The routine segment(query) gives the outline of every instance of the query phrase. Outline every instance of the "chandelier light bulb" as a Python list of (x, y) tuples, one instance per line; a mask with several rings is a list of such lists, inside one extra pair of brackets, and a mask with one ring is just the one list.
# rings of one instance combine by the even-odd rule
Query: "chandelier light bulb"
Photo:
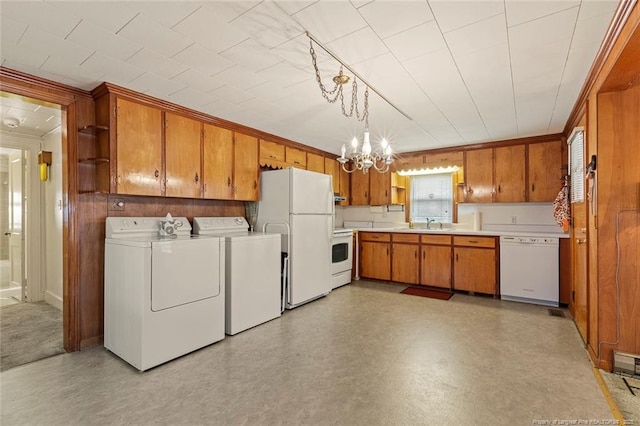
[(392, 153), (392, 149), (390, 145), (387, 145), (384, 150), (384, 154), (388, 157), (390, 157)]
[(389, 145), (387, 140), (385, 139), (387, 138), (383, 138), (381, 142), (381, 146), (384, 152), (385, 151), (386, 153), (386, 149)]
[(358, 145), (358, 141), (356, 137), (354, 137), (351, 142), (352, 147), (355, 149), (356, 149)]
[(344, 143), (341, 148), (341, 158), (345, 158), (346, 148)]

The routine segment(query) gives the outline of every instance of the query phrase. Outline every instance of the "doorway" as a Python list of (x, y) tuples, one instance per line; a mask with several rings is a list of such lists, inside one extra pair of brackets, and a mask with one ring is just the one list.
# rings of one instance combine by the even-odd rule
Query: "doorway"
[[(2, 355), (0, 366), (1, 371), (45, 357), (64, 352), (62, 318), (63, 299), (62, 252), (62, 155), (61, 112), (60, 107), (38, 104), (36, 100), (20, 97), (9, 97), (0, 92), (1, 115), (0, 142), (0, 196), (1, 200), (0, 225), (3, 233), (0, 248), (0, 262), (2, 266), (2, 281), (0, 285), (0, 344)], [(38, 154), (43, 151), (51, 152), (54, 160), (41, 171), (48, 173), (41, 175)]]

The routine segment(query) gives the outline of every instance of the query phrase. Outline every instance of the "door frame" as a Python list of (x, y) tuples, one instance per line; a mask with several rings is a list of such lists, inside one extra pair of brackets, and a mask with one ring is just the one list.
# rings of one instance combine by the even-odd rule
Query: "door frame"
[(26, 166), (27, 173), (24, 173), (23, 188), (23, 200), (25, 192), (28, 197), (27, 214), (23, 216), (25, 223), (23, 227), (23, 245), (21, 249), (23, 266), (23, 277), (21, 302), (25, 301), (24, 284), (25, 274), (27, 278), (27, 286), (26, 301), (34, 302), (43, 300), (43, 274), (42, 263), (43, 240), (39, 237), (43, 235), (43, 229), (41, 211), (42, 192), (39, 177), (37, 162), (38, 153), (41, 145), (39, 139), (29, 137), (22, 135), (17, 135), (2, 131), (2, 143), (4, 147), (23, 151), (28, 153)]
[[(79, 289), (79, 269), (78, 218), (77, 210), (78, 202), (77, 149), (78, 114), (93, 114), (93, 99), (89, 92), (6, 68), (0, 66), (0, 91), (20, 96), (24, 96), (44, 102), (59, 105), (61, 109), (62, 181), (63, 219), (63, 228), (62, 232), (63, 244), (63, 338), (65, 350), (69, 352), (80, 350), (81, 332), (78, 303)], [(92, 107), (87, 111), (87, 105)]]

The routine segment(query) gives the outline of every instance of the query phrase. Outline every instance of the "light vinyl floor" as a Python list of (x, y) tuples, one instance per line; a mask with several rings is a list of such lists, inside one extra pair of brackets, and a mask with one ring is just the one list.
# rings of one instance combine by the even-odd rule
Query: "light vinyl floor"
[(594, 377), (581, 340), (571, 319), (549, 316), (545, 307), (456, 294), (449, 302), (400, 294), (401, 286), (362, 281), (335, 290), (329, 296), (286, 313), (281, 317), (141, 374), (102, 347), (57, 356), (0, 373), (1, 407), (0, 423), (4, 425), (43, 424), (236, 424), (259, 425), (283, 424), (384, 425), (530, 425), (541, 419), (613, 419)]

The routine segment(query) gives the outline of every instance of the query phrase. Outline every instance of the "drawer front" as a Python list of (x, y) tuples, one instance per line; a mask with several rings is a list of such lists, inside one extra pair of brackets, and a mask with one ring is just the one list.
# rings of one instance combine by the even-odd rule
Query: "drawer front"
[(452, 235), (421, 235), (421, 243), (425, 244), (440, 245), (450, 245), (452, 240)]
[(392, 242), (411, 243), (419, 243), (419, 235), (415, 234), (407, 233), (396, 233), (392, 234)]
[(481, 247), (486, 248), (495, 248), (496, 245), (494, 237), (486, 237), (464, 236), (455, 236), (453, 240), (455, 246)]
[(386, 233), (363, 232), (360, 232), (361, 240), (362, 241), (385, 242), (390, 242), (390, 234)]
[(268, 159), (280, 161), (285, 162), (285, 146), (272, 142), (264, 140), (260, 140), (260, 155), (261, 159)]

